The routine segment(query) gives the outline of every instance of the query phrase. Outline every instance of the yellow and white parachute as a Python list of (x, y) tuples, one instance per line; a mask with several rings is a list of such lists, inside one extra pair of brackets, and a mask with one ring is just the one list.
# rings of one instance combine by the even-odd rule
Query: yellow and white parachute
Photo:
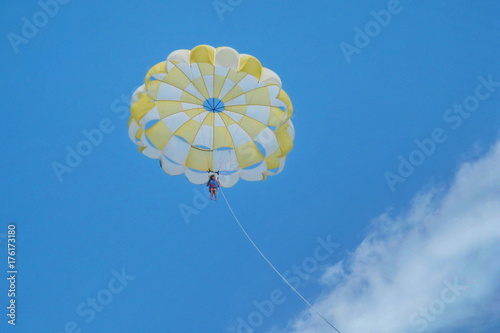
[(130, 139), (138, 145), (139, 151), (150, 158), (159, 159), (162, 169), (169, 175), (185, 174), (192, 183), (201, 184), (208, 181), (207, 171), (219, 172), (221, 185), (225, 187), (232, 187), (240, 178), (251, 181), (265, 180), (266, 176), (279, 173), (284, 167), (286, 156), (293, 146), (294, 128), (290, 119), (293, 111), (291, 100), (281, 86), (281, 81), (277, 74), (261, 65), (257, 58), (240, 53), (229, 47), (214, 48), (206, 45), (200, 45), (191, 50), (178, 50), (171, 53), (166, 60), (152, 67), (145, 77), (145, 83), (136, 90), (131, 99), (131, 114), (128, 125)]

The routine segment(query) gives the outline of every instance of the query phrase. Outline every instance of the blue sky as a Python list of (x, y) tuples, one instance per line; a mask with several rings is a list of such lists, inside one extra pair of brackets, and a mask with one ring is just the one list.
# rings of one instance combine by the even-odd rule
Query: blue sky
[[(163, 173), (156, 162), (139, 154), (127, 134), (128, 99), (142, 82), (147, 69), (178, 49), (190, 49), (198, 45), (229, 46), (258, 58), (262, 64), (278, 73), (294, 105), (295, 146), (282, 173), (263, 182), (241, 182), (225, 192), (238, 217), (278, 269), (301, 283), (297, 289), (344, 332), (499, 332), (498, 307), (500, 267), (495, 262), (499, 237), (498, 148), (500, 117), (500, 4), (495, 1), (469, 2), (369, 1), (331, 2), (220, 0), (227, 10), (219, 14), (212, 1), (76, 2), (58, 3), (51, 16), (41, 14), (43, 1), (5, 2), (1, 15), (2, 92), (0, 136), (4, 144), (1, 166), (2, 209), (0, 213), (0, 240), (3, 275), (7, 275), (5, 237), (9, 223), (18, 226), (17, 326), (8, 325), (2, 312), (1, 332), (201, 332), (247, 332), (241, 322), (258, 332), (330, 332), (278, 278), (244, 238), (223, 201), (195, 206), (203, 187)], [(86, 140), (85, 133), (101, 126), (108, 130), (90, 152), (58, 178), (53, 168), (54, 162), (65, 164), (68, 152)], [(456, 280), (468, 286), (453, 302), (443, 303), (441, 294)], [(397, 171), (402, 159), (421, 158), (421, 162), (403, 177)], [(338, 246), (319, 261), (316, 248), (329, 239)], [(431, 321), (421, 313), (422, 306), (446, 304)], [(308, 277), (300, 278), (292, 267), (312, 264)], [(419, 152), (417, 141), (435, 143), (428, 156)], [(471, 103), (473, 111), (460, 114), (453, 110), (454, 104)], [(100, 310), (90, 310), (89, 299), (98, 297), (106, 303)], [(0, 300), (6, 309), (8, 284), (0, 282)], [(179, 208), (187, 206), (198, 211), (186, 221)], [(391, 13), (382, 26), (374, 21), (381, 12)], [(254, 304), (269, 304), (270, 299), (278, 300), (272, 307), (262, 310)], [(35, 32), (23, 26), (34, 20), (40, 25)], [(357, 28), (372, 35), (360, 41)], [(387, 172), (401, 178), (390, 185)], [(346, 54), (346, 43), (358, 51)]]

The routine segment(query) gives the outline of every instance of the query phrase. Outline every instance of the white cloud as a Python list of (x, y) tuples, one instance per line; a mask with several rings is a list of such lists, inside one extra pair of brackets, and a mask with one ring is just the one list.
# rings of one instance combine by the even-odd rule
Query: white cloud
[[(461, 165), (451, 185), (445, 189), (433, 189), (415, 198), (408, 213), (395, 217), (385, 214), (376, 219), (374, 229), (347, 259), (330, 267), (320, 280), (324, 286), (323, 296), (315, 302), (315, 308), (337, 326), (341, 332), (351, 333), (456, 332), (489, 319), (499, 320), (498, 313), (500, 294), (500, 169), (500, 141), (488, 153), (478, 160)], [(332, 329), (311, 311), (307, 311), (291, 323), (290, 332), (303, 333), (332, 333)]]

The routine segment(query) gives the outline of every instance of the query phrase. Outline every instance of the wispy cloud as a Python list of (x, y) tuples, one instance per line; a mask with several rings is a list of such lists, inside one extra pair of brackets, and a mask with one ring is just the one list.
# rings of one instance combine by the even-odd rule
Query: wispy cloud
[[(467, 328), (467, 332), (477, 331), (479, 323), (500, 319), (498, 315), (500, 287), (500, 201), (500, 140), (489, 152), (478, 160), (461, 164), (451, 184), (429, 190), (415, 197), (408, 212), (394, 217), (387, 213), (377, 218), (370, 233), (348, 258), (330, 267), (320, 280), (324, 287), (323, 295), (315, 302), (315, 307), (337, 326), (342, 332), (351, 333), (457, 332)], [(306, 311), (291, 322), (288, 332), (307, 333), (332, 332), (313, 312)]]

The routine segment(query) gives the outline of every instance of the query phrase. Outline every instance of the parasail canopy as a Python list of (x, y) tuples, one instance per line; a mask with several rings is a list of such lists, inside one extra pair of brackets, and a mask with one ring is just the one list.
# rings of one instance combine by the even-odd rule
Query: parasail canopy
[(290, 99), (281, 86), (281, 81), (277, 74), (261, 65), (257, 59), (228, 47), (215, 48), (207, 45), (200, 45), (191, 50), (178, 50), (171, 53), (166, 60), (153, 66), (147, 73), (144, 84), (134, 92), (131, 102), (131, 115), (128, 122), (130, 139), (137, 144), (140, 152), (153, 159), (159, 159), (162, 169), (169, 175), (185, 175), (192, 183), (201, 184), (207, 181), (207, 171), (219, 172), (222, 187), (232, 187), (240, 178), (250, 181), (259, 181), (278, 173), (284, 168), (286, 156), (293, 146), (294, 128), (291, 119), (293, 108)]

